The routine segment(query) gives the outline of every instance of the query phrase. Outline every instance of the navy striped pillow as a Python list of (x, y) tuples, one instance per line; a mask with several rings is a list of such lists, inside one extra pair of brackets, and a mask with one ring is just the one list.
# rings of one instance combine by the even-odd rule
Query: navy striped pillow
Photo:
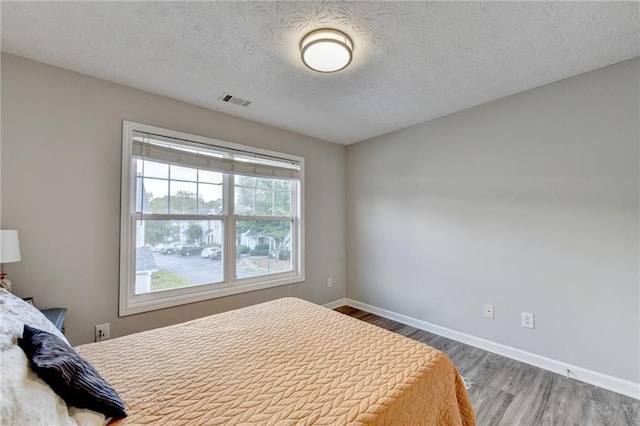
[(126, 417), (125, 406), (115, 391), (99, 374), (95, 369), (67, 344), (55, 335), (29, 326), (25, 323), (22, 338), (18, 339), (18, 343), (25, 353), (37, 375), (44, 381), (70, 406), (89, 409), (102, 413), (107, 417), (120, 418)]

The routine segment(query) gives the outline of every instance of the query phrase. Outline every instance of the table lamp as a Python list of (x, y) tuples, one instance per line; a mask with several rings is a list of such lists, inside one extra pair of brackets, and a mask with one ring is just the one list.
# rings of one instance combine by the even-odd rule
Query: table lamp
[[(21, 260), (18, 232), (17, 230), (0, 230), (0, 265), (5, 264), (3, 263), (17, 262)], [(6, 273), (0, 268), (0, 287), (5, 289), (11, 292), (11, 282), (6, 278)]]

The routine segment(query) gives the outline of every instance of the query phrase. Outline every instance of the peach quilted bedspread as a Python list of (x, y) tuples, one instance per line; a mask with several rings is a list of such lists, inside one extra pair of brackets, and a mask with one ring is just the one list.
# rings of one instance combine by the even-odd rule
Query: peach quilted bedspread
[(442, 353), (425, 345), (300, 299), (285, 298), (184, 323), (78, 347), (80, 354), (92, 363), (123, 399), (129, 416), (113, 423), (117, 425), (311, 425), (475, 425), (474, 414), (462, 381), (453, 363)]

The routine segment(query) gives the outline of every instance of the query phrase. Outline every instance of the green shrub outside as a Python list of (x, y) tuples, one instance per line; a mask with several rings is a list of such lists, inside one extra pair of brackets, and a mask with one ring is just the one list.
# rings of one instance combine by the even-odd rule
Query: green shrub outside
[(269, 254), (269, 250), (261, 250), (253, 249), (249, 251), (250, 256), (268, 256)]
[(280, 260), (285, 261), (289, 261), (291, 256), (291, 255), (290, 251), (286, 250), (281, 250), (278, 257), (279, 259)]

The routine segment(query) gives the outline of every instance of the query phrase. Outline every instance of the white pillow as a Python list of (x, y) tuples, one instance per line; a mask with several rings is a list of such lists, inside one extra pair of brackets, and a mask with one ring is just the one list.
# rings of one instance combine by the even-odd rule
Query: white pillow
[(69, 343), (59, 330), (37, 309), (4, 289), (0, 289), (0, 425), (14, 425), (47, 426), (52, 425), (69, 426), (85, 426), (104, 425), (109, 421), (101, 414), (87, 409), (68, 408), (64, 401), (30, 368), (27, 357), (17, 344), (17, 338), (22, 336), (23, 327), (25, 323), (36, 328), (52, 333)]
[(57, 336), (67, 343), (69, 343), (65, 336), (34, 306), (28, 303), (11, 293), (5, 290), (0, 288), (0, 350), (4, 350), (16, 344), (18, 337), (22, 337), (23, 327), (25, 323), (35, 328), (48, 332)]

